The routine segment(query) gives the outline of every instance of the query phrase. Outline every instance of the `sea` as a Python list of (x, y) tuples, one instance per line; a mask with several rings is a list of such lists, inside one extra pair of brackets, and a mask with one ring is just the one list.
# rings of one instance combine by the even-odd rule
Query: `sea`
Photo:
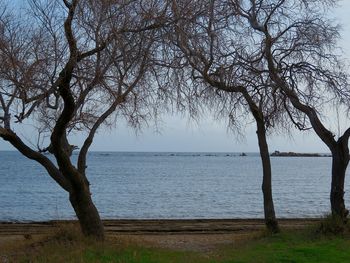
[[(204, 219), (263, 218), (263, 199), (261, 190), (262, 176), (261, 160), (258, 153), (247, 153), (247, 156), (240, 156), (240, 153), (168, 152), (91, 152), (88, 156), (87, 176), (91, 184), (92, 197), (103, 219)], [(41, 166), (34, 161), (27, 159), (15, 151), (0, 151), (0, 221), (9, 222), (60, 220), (76, 218), (73, 210), (68, 201), (68, 194), (55, 183)], [(331, 157), (271, 157), (273, 177), (273, 194), (277, 218), (287, 218), (322, 217), (330, 212), (329, 196), (331, 177)], [(349, 206), (350, 196), (347, 190), (344, 197)], [(346, 180), (345, 190), (350, 189), (349, 180)], [(78, 155), (73, 154), (72, 158), (75, 163)]]

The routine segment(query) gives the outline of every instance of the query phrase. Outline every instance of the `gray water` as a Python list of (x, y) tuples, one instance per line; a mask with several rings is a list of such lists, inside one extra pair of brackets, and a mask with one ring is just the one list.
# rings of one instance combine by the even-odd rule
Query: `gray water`
[[(263, 218), (263, 202), (261, 190), (262, 168), (258, 154), (250, 154), (246, 157), (242, 157), (237, 153), (168, 153), (94, 152), (89, 154), (87, 175), (90, 181), (93, 198), (102, 218), (144, 219), (157, 218)], [(0, 221), (39, 221), (57, 219), (71, 219), (76, 217), (68, 201), (68, 195), (49, 177), (41, 166), (15, 152), (0, 152)], [(303, 217), (319, 217), (329, 212), (330, 167), (332, 158), (324, 157), (272, 157), (273, 181), (273, 192), (277, 216), (282, 218)], [(345, 193), (346, 203), (350, 202), (350, 195)], [(345, 190), (350, 188), (347, 180)]]

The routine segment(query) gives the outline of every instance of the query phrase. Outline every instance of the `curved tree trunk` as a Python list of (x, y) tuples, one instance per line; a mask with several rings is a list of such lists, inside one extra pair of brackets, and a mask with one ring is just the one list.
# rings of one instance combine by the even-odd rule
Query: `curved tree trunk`
[(349, 154), (348, 141), (346, 137), (342, 136), (337, 142), (336, 145), (332, 151), (332, 177), (330, 198), (332, 214), (339, 216), (346, 222), (349, 211), (346, 209), (344, 199), (344, 186), (346, 170), (349, 162)]
[(78, 218), (80, 226), (82, 231), (85, 236), (91, 237), (97, 240), (102, 241), (104, 240), (104, 229), (103, 224), (99, 215), (98, 211), (93, 202), (88, 187), (77, 188), (79, 189), (75, 188), (70, 193), (69, 198)]
[(266, 137), (266, 131), (263, 119), (255, 117), (257, 125), (257, 134), (259, 146), (260, 153), (263, 169), (263, 176), (262, 189), (264, 201), (264, 207), (265, 223), (268, 230), (273, 233), (277, 233), (280, 231), (279, 228), (277, 219), (276, 219), (272, 194), (272, 178), (271, 165), (268, 147)]
[(315, 109), (301, 101), (298, 96), (279, 75), (274, 63), (272, 52), (272, 37), (267, 31), (263, 31), (266, 37), (265, 44), (266, 42), (266, 56), (270, 73), (270, 77), (287, 96), (295, 108), (307, 115), (314, 130), (318, 136), (329, 148), (332, 154), (332, 177), (330, 198), (332, 214), (339, 216), (346, 222), (346, 218), (349, 212), (345, 207), (344, 198), (344, 188), (345, 174), (349, 159), (349, 151), (348, 142), (350, 134), (350, 128), (348, 128), (340, 138), (336, 141), (332, 132), (325, 127), (319, 118)]

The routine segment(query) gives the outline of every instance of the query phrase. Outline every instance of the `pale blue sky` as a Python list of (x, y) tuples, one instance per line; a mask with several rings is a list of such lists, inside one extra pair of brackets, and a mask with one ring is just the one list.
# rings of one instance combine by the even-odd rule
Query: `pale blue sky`
[[(177, 116), (164, 116), (161, 126), (161, 133), (154, 133), (154, 127), (144, 128), (137, 136), (133, 130), (121, 122), (115, 129), (107, 130), (101, 130), (96, 137), (91, 150), (104, 151), (204, 151), (227, 152), (257, 152), (258, 148), (255, 131), (255, 125), (253, 124), (247, 127), (245, 138), (238, 140), (235, 135), (228, 133), (225, 123), (218, 123), (209, 118), (202, 119), (198, 124), (188, 122), (188, 119)], [(285, 151), (314, 152), (328, 152), (328, 150), (313, 132), (303, 133), (295, 131), (292, 138), (289, 136), (275, 135), (269, 136), (269, 143), (270, 151), (278, 150)], [(345, 52), (345, 57), (350, 60), (350, 0), (340, 1), (340, 6), (333, 15), (342, 26), (342, 39), (340, 43)], [(13, 148), (1, 139), (0, 144), (0, 150), (9, 150)], [(75, 144), (80, 144), (81, 138), (77, 135), (72, 142)], [(27, 133), (26, 138), (31, 137)]]

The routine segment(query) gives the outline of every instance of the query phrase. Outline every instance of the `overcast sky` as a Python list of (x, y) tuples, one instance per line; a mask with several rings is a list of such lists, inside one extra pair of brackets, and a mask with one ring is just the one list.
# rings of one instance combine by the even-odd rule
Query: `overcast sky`
[[(101, 130), (96, 137), (91, 150), (100, 151), (193, 151), (238, 152), (257, 152), (258, 148), (254, 123), (246, 128), (247, 137), (237, 139), (237, 136), (227, 132), (226, 124), (216, 122), (209, 118), (202, 119), (197, 125), (188, 121), (188, 119), (177, 116), (165, 116), (162, 121), (160, 132), (154, 132), (155, 128), (151, 125), (136, 135), (134, 131), (123, 123), (119, 123), (115, 129), (107, 130)], [(311, 152), (328, 152), (328, 150), (313, 132), (303, 133), (295, 131), (292, 137), (280, 135), (279, 136), (273, 135), (269, 137), (269, 144), (270, 152), (275, 150), (286, 151)], [(346, 58), (350, 59), (350, 0), (342, 0), (334, 15), (335, 19), (342, 25), (342, 38), (340, 45), (344, 49)], [(9, 150), (14, 149), (1, 139), (0, 144), (0, 150)], [(73, 143), (78, 145), (81, 140), (79, 136), (75, 136)], [(29, 133), (24, 136), (30, 137)]]

